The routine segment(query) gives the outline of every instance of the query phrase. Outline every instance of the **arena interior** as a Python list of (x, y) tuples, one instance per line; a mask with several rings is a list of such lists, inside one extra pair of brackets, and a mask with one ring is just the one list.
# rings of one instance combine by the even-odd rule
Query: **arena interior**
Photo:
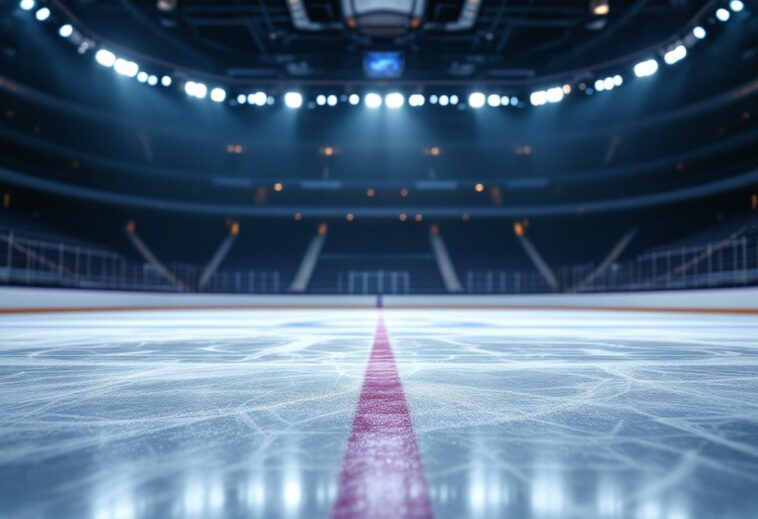
[(758, 67), (758, 0), (0, 0), (0, 519), (753, 519), (758, 516)]

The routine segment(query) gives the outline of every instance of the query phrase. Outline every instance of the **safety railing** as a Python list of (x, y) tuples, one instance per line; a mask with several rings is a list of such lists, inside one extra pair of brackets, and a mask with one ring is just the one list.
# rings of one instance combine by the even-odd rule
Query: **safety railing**
[[(155, 268), (148, 264), (130, 260), (121, 255), (108, 250), (81, 244), (50, 241), (29, 237), (21, 233), (0, 229), (0, 284), (28, 285), (117, 290), (176, 291), (176, 287), (162, 276)], [(279, 293), (283, 289), (279, 271), (241, 270), (219, 270), (212, 274), (201, 292), (232, 293)], [(170, 264), (166, 266), (188, 291), (195, 291), (202, 273), (202, 267), (182, 264)]]

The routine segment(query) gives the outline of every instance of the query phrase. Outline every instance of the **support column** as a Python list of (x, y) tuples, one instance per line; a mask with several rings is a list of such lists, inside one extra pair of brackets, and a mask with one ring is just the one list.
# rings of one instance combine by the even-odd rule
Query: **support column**
[(539, 272), (553, 291), (558, 291), (560, 287), (556, 277), (550, 268), (540, 255), (536, 248), (526, 236), (525, 233), (525, 226), (520, 222), (514, 223), (514, 232), (527, 255), (533, 263)]
[(306, 291), (317, 263), (326, 238), (327, 230), (327, 224), (322, 222), (319, 226), (317, 235), (313, 237), (301, 261), (300, 265), (292, 282), (289, 288), (290, 292), (302, 293)]
[(571, 291), (574, 292), (578, 291), (583, 287), (591, 283), (600, 276), (615, 262), (617, 258), (621, 256), (633, 239), (637, 233), (637, 229), (633, 229), (625, 234), (613, 248), (599, 266), (586, 277), (578, 283)]
[(155, 268), (158, 273), (179, 291), (185, 291), (186, 289), (183, 283), (170, 272), (157, 258), (136, 233), (136, 226), (134, 221), (129, 221), (125, 230), (127, 237), (135, 248), (146, 261)]
[(430, 235), (429, 233), (431, 247), (434, 255), (447, 292), (452, 293), (462, 292), (463, 289), (452, 262), (443, 239), (439, 232), (439, 227), (435, 224), (430, 227)]
[(228, 254), (238, 235), (240, 227), (238, 222), (235, 221), (230, 223), (229, 228), (229, 235), (223, 240), (210, 260), (204, 269), (198, 282), (198, 290), (202, 290), (212, 276), (220, 266)]

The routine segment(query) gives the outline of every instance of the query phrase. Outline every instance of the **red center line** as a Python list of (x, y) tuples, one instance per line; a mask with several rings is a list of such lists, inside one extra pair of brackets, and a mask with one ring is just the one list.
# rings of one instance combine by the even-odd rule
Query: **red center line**
[(332, 514), (332, 519), (433, 519), (424, 470), (407, 404), (384, 323), (380, 318), (344, 459), (337, 498)]

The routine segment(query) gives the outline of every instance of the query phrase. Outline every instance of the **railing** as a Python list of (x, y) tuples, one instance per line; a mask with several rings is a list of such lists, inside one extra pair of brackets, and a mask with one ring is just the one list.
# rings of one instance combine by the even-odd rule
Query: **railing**
[(344, 283), (341, 275), (339, 279), (340, 293), (355, 294), (406, 294), (410, 293), (410, 274), (406, 271), (363, 270), (358, 271), (351, 270), (347, 272), (346, 280)]
[[(594, 264), (577, 265), (559, 268), (554, 271), (563, 292), (595, 292), (653, 290), (742, 286), (758, 284), (758, 239), (753, 235), (697, 245), (655, 250), (638, 256), (633, 260), (612, 264), (606, 271), (591, 277), (596, 268)], [(538, 272), (531, 271), (478, 270), (466, 272), (464, 278), (465, 292), (473, 294), (508, 294), (550, 292), (550, 288)]]
[[(594, 264), (576, 265), (554, 269), (562, 292), (599, 292), (745, 286), (758, 284), (758, 232), (698, 245), (654, 250), (627, 261), (612, 264), (607, 270), (598, 273)], [(175, 287), (150, 265), (132, 260), (108, 250), (82, 244), (49, 241), (0, 228), (0, 284), (51, 286), (119, 290), (176, 291)], [(340, 270), (335, 277), (336, 286), (319, 288), (318, 292), (355, 294), (370, 293), (401, 294), (420, 291), (432, 293), (432, 288), (420, 283), (425, 276), (418, 270), (369, 268)], [(550, 292), (550, 288), (537, 271), (502, 270), (467, 270), (462, 277), (465, 292), (471, 294), (517, 294)], [(212, 275), (202, 291), (220, 293), (282, 293), (286, 288), (278, 271), (244, 270), (219, 270)], [(170, 264), (166, 267), (191, 291), (197, 290), (202, 268), (194, 265)], [(442, 285), (434, 291), (444, 291)]]
[[(59, 286), (63, 287), (118, 290), (176, 291), (175, 287), (154, 268), (148, 264), (129, 260), (123, 256), (107, 250), (80, 244), (47, 241), (0, 229), (0, 283), (18, 285)], [(220, 270), (211, 275), (201, 292), (236, 293), (279, 293), (282, 289), (279, 271), (239, 270)], [(198, 287), (203, 268), (194, 265), (168, 264), (168, 268), (190, 291)]]

